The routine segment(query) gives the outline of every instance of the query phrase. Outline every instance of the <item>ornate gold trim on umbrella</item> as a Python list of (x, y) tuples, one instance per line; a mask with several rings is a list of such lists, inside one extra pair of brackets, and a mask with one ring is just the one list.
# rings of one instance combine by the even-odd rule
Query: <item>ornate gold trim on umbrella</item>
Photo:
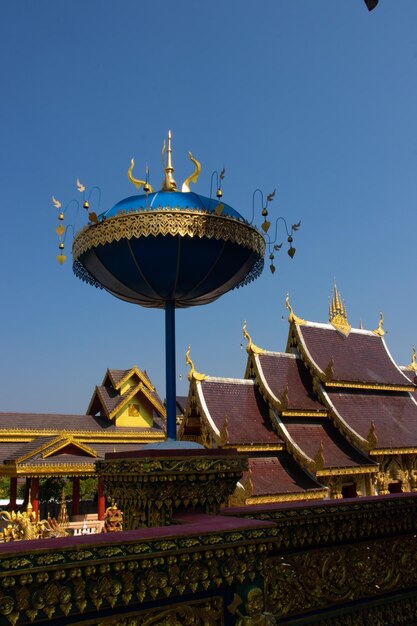
[(126, 239), (163, 235), (197, 237), (229, 241), (251, 249), (263, 257), (265, 250), (265, 241), (262, 235), (252, 226), (238, 221), (229, 217), (223, 217), (199, 211), (185, 210), (180, 208), (143, 211), (113, 217), (81, 230), (74, 239), (73, 248), (74, 262), (87, 251), (95, 247)]

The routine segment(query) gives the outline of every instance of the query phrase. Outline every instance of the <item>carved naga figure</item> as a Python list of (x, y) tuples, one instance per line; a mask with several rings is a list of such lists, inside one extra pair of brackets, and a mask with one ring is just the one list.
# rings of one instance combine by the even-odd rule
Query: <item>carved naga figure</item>
[(36, 521), (36, 515), (29, 506), (27, 511), (23, 513), (19, 511), (17, 512), (0, 511), (0, 519), (7, 520), (9, 523), (8, 527), (3, 531), (4, 541), (33, 540), (39, 537), (38, 523)]
[(3, 541), (5, 542), (46, 538), (64, 536), (68, 533), (60, 526), (56, 520), (36, 520), (36, 513), (33, 512), (30, 501), (25, 512), (19, 512), (0, 511), (0, 519), (9, 522), (8, 526), (3, 530)]

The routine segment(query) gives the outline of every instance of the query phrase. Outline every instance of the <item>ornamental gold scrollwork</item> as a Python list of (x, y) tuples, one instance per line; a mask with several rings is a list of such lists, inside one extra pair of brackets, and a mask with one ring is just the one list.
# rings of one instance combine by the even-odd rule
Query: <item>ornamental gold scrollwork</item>
[[(124, 514), (124, 529), (131, 530), (141, 527), (168, 525), (175, 510), (199, 506), (209, 514), (216, 513), (221, 505), (227, 502), (230, 494), (234, 491), (236, 483), (248, 465), (247, 459), (229, 456), (220, 458), (202, 456), (186, 459), (170, 458), (157, 460), (151, 459), (112, 461), (102, 461), (97, 464), (97, 472), (102, 478), (106, 495), (109, 499), (117, 501)], [(152, 475), (152, 481), (147, 477)]]
[(305, 612), (374, 596), (403, 588), (405, 584), (410, 588), (417, 583), (417, 546), (413, 535), (399, 538), (384, 538), (384, 540), (294, 554), (269, 558), (266, 564), (266, 588), (267, 608), (272, 611), (276, 617), (280, 617), (306, 613)]
[(158, 609), (124, 617), (109, 618), (100, 621), (97, 626), (175, 626), (179, 625), (200, 626), (223, 626), (224, 622), (223, 600), (220, 596), (208, 599), (189, 603), (176, 604), (165, 609)]
[(265, 241), (261, 234), (253, 227), (249, 225), (231, 218), (214, 216), (210, 214), (193, 210), (165, 210), (142, 211), (107, 219), (92, 227), (88, 227), (78, 233), (73, 244), (73, 256), (75, 260), (91, 248), (126, 239), (163, 235), (197, 237), (228, 241), (248, 248), (258, 253), (262, 258), (265, 251)]

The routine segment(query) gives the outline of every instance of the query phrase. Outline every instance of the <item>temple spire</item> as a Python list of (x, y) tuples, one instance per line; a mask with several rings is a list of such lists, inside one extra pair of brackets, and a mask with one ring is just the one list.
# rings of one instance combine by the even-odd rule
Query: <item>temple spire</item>
[(329, 321), (334, 328), (346, 336), (350, 333), (351, 327), (348, 322), (347, 317), (347, 311), (340, 294), (337, 289), (336, 283), (334, 281), (334, 288), (332, 301), (329, 307)]
[(164, 143), (162, 151), (162, 157), (164, 165), (165, 177), (162, 187), (163, 191), (176, 191), (177, 189), (176, 183), (173, 177), (174, 167), (173, 169), (172, 160), (171, 135), (171, 132), (169, 129), (168, 134), (168, 140), (166, 152), (166, 161), (164, 160), (166, 144)]

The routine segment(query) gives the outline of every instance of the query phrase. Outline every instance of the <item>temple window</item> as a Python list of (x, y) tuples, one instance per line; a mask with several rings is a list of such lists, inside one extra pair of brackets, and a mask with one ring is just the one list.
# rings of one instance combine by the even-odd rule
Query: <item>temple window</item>
[(357, 497), (356, 484), (357, 483), (355, 483), (351, 484), (342, 486), (342, 497), (345, 498), (352, 498)]
[(389, 493), (393, 494), (394, 493), (402, 493), (402, 482), (400, 481), (396, 482), (389, 483), (388, 487)]

